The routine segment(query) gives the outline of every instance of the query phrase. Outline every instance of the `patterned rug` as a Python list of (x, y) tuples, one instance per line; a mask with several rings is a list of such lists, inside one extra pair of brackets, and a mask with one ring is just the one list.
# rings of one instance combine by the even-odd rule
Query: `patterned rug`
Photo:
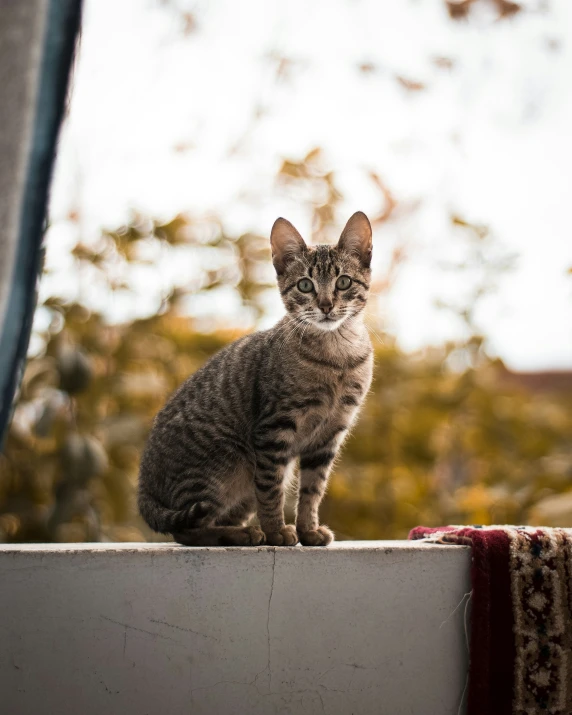
[(501, 526), (474, 527), (414, 528), (409, 535), (409, 539), (424, 539), (431, 542), (468, 545), (472, 546), (470, 657), (467, 715), (572, 715), (572, 529)]

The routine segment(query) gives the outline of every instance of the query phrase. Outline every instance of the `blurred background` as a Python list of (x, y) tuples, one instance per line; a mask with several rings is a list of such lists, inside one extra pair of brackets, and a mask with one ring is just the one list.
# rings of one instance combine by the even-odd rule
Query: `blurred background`
[(0, 541), (155, 541), (136, 513), (135, 494), (139, 456), (153, 417), (176, 386), (218, 349), (246, 332), (272, 325), (282, 313), (269, 254), (268, 235), (275, 217), (287, 216), (310, 243), (335, 242), (347, 218), (356, 210), (366, 211), (374, 227), (374, 279), (367, 319), (376, 351), (375, 381), (360, 419), (335, 470), (321, 515), (342, 539), (403, 538), (414, 525), (520, 523), (572, 526), (572, 244), (568, 211), (572, 187), (572, 5), (566, 0), (332, 0), (294, 1), (85, 0), (83, 26), (52, 189), (45, 264), (28, 363), (0, 466)]

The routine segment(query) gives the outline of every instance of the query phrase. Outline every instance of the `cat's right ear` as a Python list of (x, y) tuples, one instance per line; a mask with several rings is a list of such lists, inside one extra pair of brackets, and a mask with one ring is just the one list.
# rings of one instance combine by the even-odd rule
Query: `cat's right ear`
[(283, 273), (287, 264), (306, 249), (306, 245), (303, 239), (297, 230), (290, 222), (283, 218), (278, 218), (273, 225), (270, 238), (273, 264), (279, 276)]

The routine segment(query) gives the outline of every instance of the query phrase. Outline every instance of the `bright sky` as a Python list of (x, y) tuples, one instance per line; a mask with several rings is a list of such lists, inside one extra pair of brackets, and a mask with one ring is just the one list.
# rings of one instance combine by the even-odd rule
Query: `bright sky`
[[(498, 22), (485, 2), (469, 22), (451, 22), (441, 0), (216, 0), (178, 4), (196, 14), (197, 31), (186, 37), (181, 33), (178, 14), (157, 0), (86, 0), (81, 50), (69, 115), (61, 140), (52, 197), (48, 258), (54, 274), (43, 286), (65, 285), (73, 231), (61, 221), (72, 207), (80, 206), (84, 233), (95, 237), (102, 226), (115, 227), (125, 220), (131, 207), (161, 218), (186, 210), (198, 215), (216, 212), (230, 231), (268, 233), (276, 216), (287, 216), (305, 236), (309, 233), (308, 209), (276, 185), (275, 175), (283, 157), (297, 160), (315, 146), (322, 146), (328, 167), (334, 170), (345, 198), (339, 216), (340, 228), (353, 211), (379, 212), (379, 197), (365, 175), (370, 168), (382, 176), (403, 208), (420, 202), (414, 211), (399, 213), (376, 233), (374, 251), (380, 268), (396, 243), (405, 243), (409, 258), (383, 311), (388, 325), (403, 347), (412, 350), (460, 334), (458, 320), (433, 306), (436, 298), (461, 298), (470, 278), (443, 272), (440, 263), (463, 254), (448, 218), (451, 212), (489, 226), (506, 251), (519, 253), (516, 270), (501, 279), (498, 292), (484, 302), (477, 318), (490, 340), (490, 349), (515, 369), (572, 368), (572, 278), (565, 273), (572, 264), (572, 242), (569, 219), (572, 180), (572, 4), (567, 0), (552, 0), (546, 13), (540, 0), (526, 3), (527, 10), (511, 20)], [(276, 82), (276, 63), (268, 58), (272, 53), (292, 59), (289, 82)], [(426, 90), (408, 93), (396, 79), (396, 75), (426, 84)], [(218, 297), (217, 308), (231, 316), (235, 307), (231, 296)], [(449, 70), (437, 67), (434, 57), (449, 57), (455, 65)], [(357, 66), (370, 62), (376, 70), (364, 75)], [(252, 122), (256, 106), (264, 107), (263, 117)], [(272, 307), (272, 321), (280, 313), (277, 300)]]

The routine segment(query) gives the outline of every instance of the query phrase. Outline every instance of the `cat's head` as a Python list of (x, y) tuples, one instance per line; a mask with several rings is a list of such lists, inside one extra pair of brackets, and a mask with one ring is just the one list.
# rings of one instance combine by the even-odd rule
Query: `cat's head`
[(358, 315), (364, 308), (367, 300), (371, 275), (372, 233), (370, 222), (364, 213), (358, 211), (349, 219), (336, 246), (322, 245), (309, 247), (291, 223), (283, 218), (278, 218), (272, 227), (271, 238), (272, 257), (278, 280), (278, 284), (284, 304), (289, 314), (324, 331), (336, 330), (348, 319)]

